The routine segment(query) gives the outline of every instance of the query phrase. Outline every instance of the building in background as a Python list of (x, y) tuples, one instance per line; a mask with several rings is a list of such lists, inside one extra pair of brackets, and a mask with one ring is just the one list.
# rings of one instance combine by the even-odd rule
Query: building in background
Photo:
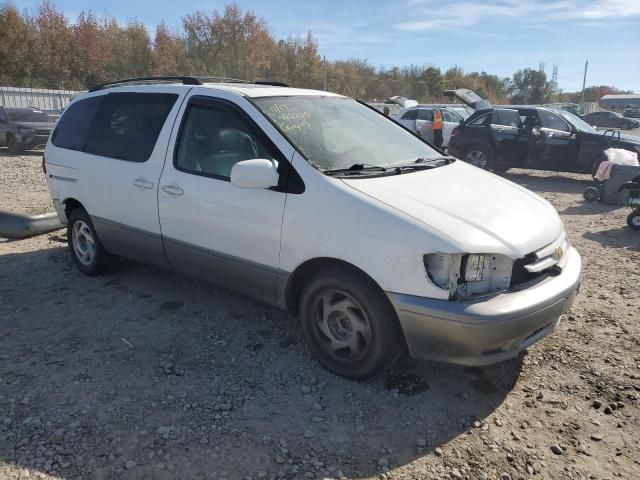
[(615, 111), (622, 113), (626, 106), (640, 107), (640, 94), (613, 94), (604, 96), (600, 99), (599, 103), (602, 108), (606, 110)]

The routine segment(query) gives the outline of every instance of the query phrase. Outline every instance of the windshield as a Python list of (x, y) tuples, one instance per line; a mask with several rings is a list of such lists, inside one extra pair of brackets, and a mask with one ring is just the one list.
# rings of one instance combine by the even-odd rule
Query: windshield
[(574, 114), (565, 110), (554, 110), (554, 112), (561, 116), (576, 128), (580, 131), (590, 133), (600, 133), (581, 118)]
[(10, 120), (14, 122), (52, 122), (51, 118), (44, 112), (40, 110), (34, 109), (6, 109), (6, 112)]
[(408, 164), (420, 159), (430, 160), (443, 157), (441, 153), (435, 150), (391, 120), (349, 98), (339, 97), (322, 97), (292, 96), (290, 97), (272, 97), (256, 98), (255, 102), (265, 115), (269, 117), (314, 166), (322, 170), (344, 169), (356, 164), (385, 168)]

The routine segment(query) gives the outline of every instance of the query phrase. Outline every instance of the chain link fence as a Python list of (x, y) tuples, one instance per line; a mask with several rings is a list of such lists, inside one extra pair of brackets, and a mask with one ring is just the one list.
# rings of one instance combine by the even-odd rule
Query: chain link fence
[(81, 91), (67, 90), (42, 89), (23, 87), (8, 87), (0, 86), (0, 105), (8, 107), (19, 107), (36, 108), (48, 111), (62, 111), (74, 97), (82, 92)]

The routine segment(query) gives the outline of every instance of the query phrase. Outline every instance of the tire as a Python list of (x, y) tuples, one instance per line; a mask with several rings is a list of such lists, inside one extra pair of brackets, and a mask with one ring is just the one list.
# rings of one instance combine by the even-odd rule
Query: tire
[(583, 198), (588, 202), (593, 202), (599, 199), (599, 192), (598, 188), (594, 187), (589, 187), (584, 190), (583, 194)]
[(18, 154), (23, 153), (24, 149), (13, 135), (11, 135), (7, 137), (7, 141), (6, 143), (9, 150), (11, 154)]
[(479, 168), (490, 171), (493, 170), (495, 161), (493, 153), (491, 149), (483, 145), (472, 145), (464, 150), (462, 157), (462, 160)]
[(360, 273), (341, 267), (330, 267), (313, 276), (304, 287), (301, 297), (299, 315), (302, 333), (307, 344), (320, 363), (329, 370), (341, 376), (356, 380), (363, 380), (379, 375), (391, 367), (406, 349), (395, 311), (383, 292), (371, 279)]
[(640, 230), (640, 209), (635, 209), (628, 215), (627, 219), (627, 223), (630, 228), (637, 231)]
[(95, 229), (87, 212), (82, 208), (77, 208), (69, 214), (67, 232), (68, 244), (71, 255), (76, 266), (83, 274), (90, 276), (95, 276), (100, 274), (106, 269), (110, 262), (110, 257), (102, 245), (96, 233)]

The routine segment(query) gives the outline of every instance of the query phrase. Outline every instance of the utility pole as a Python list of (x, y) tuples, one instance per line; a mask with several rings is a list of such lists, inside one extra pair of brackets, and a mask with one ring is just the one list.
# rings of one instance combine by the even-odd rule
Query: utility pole
[(582, 92), (581, 95), (581, 109), (584, 110), (584, 97), (586, 82), (587, 72), (589, 61), (587, 60), (585, 64), (583, 82)]
[(324, 91), (327, 91), (327, 70), (326, 55), (323, 56), (324, 70)]

